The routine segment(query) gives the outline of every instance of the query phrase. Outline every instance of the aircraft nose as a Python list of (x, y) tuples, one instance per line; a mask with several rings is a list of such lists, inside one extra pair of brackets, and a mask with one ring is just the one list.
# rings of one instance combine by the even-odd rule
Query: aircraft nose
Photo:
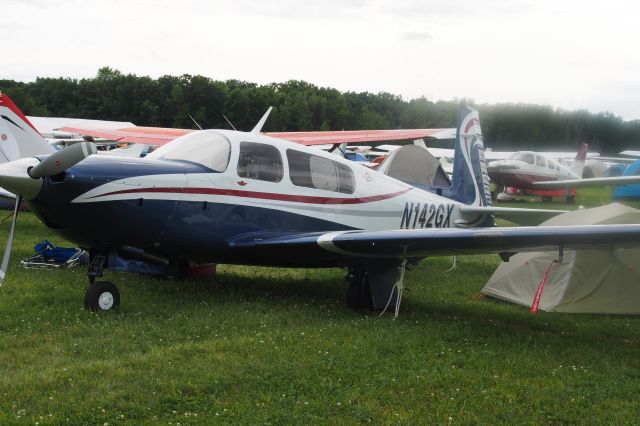
[(40, 178), (35, 179), (28, 175), (27, 170), (31, 167), (36, 166), (40, 162), (35, 158), (23, 158), (18, 160), (0, 164), (0, 186), (12, 193), (21, 195), (27, 199), (33, 199), (39, 194), (44, 181)]

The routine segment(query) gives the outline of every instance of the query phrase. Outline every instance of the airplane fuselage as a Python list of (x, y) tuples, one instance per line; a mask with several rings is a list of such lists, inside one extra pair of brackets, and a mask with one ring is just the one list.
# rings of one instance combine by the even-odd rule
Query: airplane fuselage
[(228, 243), (255, 233), (281, 235), (358, 229), (381, 230), (456, 227), (463, 219), (458, 202), (417, 188), (337, 156), (289, 142), (249, 133), (210, 131), (217, 144), (228, 144), (228, 161), (223, 161), (224, 170), (218, 160), (208, 159), (206, 153), (196, 154), (193, 161), (179, 161), (163, 158), (121, 159), (93, 156), (57, 175), (44, 179), (42, 191), (28, 203), (48, 227), (82, 247), (105, 251), (133, 247), (157, 256), (192, 261), (249, 264), (306, 266), (323, 265), (328, 260), (306, 258), (284, 259), (276, 253), (271, 256), (263, 254), (258, 258), (232, 258), (227, 253)]
[(575, 179), (581, 178), (567, 167), (552, 159), (548, 159), (538, 154), (531, 152), (522, 152), (518, 153), (519, 157), (505, 160), (497, 160), (490, 163), (487, 168), (491, 180), (506, 187), (512, 187), (524, 189), (535, 189), (534, 183), (536, 182)]

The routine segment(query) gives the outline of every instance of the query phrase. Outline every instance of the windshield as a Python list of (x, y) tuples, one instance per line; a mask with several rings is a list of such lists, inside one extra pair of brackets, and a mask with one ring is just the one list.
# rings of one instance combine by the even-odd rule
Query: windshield
[(535, 157), (533, 153), (527, 152), (516, 152), (512, 157), (513, 160), (517, 160), (525, 162), (531, 164), (535, 164)]
[(224, 172), (228, 166), (231, 149), (230, 142), (222, 135), (214, 131), (195, 131), (174, 140), (159, 148), (146, 156), (146, 158), (168, 160), (176, 160), (197, 163), (217, 172)]

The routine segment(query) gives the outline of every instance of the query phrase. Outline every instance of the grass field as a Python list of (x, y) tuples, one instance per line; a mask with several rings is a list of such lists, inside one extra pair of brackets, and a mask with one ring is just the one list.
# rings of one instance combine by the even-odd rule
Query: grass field
[[(255, 424), (355, 424), (359, 423), (432, 424), (640, 424), (640, 318), (627, 316), (577, 315), (540, 312), (534, 317), (524, 308), (494, 301), (473, 299), (499, 262), (496, 256), (459, 257), (457, 268), (449, 273), (449, 258), (427, 259), (407, 275), (407, 292), (398, 318), (348, 310), (344, 305), (345, 281), (341, 270), (301, 270), (220, 266), (216, 282), (159, 280), (106, 272), (122, 291), (122, 305), (117, 311), (97, 313), (85, 311), (82, 306), (86, 278), (81, 268), (65, 271), (24, 270), (18, 262), (32, 253), (33, 244), (46, 238), (57, 244), (66, 244), (38, 222), (31, 213), (21, 214), (11, 269), (0, 291), (0, 424), (203, 424), (232, 423)], [(601, 191), (584, 192), (577, 204), (596, 205), (609, 198)], [(9, 223), (0, 224), (0, 244), (4, 245)], [(540, 206), (565, 208), (561, 203)], [(520, 206), (539, 206), (535, 203), (516, 203)]]

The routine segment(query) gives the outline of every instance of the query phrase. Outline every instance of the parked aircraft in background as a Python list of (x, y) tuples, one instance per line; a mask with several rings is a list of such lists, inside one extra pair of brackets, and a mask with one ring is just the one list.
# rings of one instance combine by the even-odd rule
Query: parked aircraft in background
[(513, 187), (525, 189), (534, 189), (533, 183), (541, 181), (560, 180), (581, 178), (588, 148), (588, 144), (582, 144), (578, 152), (572, 167), (570, 168), (552, 159), (548, 159), (542, 154), (530, 151), (520, 151), (515, 153), (507, 159), (503, 160), (492, 161), (488, 165), (488, 172), (492, 180), (498, 184), (507, 187)]
[[(24, 199), (46, 226), (90, 252), (89, 286), (85, 294), (86, 308), (108, 310), (120, 304), (119, 290), (109, 281), (94, 281), (107, 268), (116, 268), (124, 262), (127, 270), (177, 269), (191, 261), (296, 267), (348, 267), (348, 305), (381, 309), (388, 305), (399, 307), (406, 264), (428, 256), (548, 249), (603, 246), (608, 247), (640, 244), (640, 225), (489, 228), (472, 229), (478, 226), (493, 226), (493, 217), (542, 221), (558, 211), (491, 207), (483, 151), (482, 136), (477, 111), (463, 107), (458, 116), (455, 168), (451, 187), (428, 192), (322, 151), (259, 134), (261, 123), (251, 132), (208, 130), (191, 132), (167, 144), (142, 159), (91, 155), (96, 146), (85, 141), (47, 156), (9, 158), (10, 162), (0, 165), (0, 184), (19, 195), (0, 271), (1, 279), (7, 270), (20, 202)], [(10, 123), (7, 140), (19, 145), (41, 138), (7, 96), (1, 96), (0, 112)]]
[[(510, 159), (489, 162), (488, 171), (490, 177), (499, 187), (498, 193), (506, 187), (544, 191), (561, 189), (568, 190), (584, 186), (593, 186), (616, 185), (639, 182), (640, 180), (630, 177), (582, 178), (582, 174), (587, 154), (588, 145), (583, 143), (580, 147), (576, 157), (571, 166), (567, 166), (555, 160), (546, 157), (540, 153), (525, 151), (516, 152)], [(568, 202), (572, 202), (576, 194), (570, 192), (565, 194)], [(546, 196), (543, 192), (543, 199), (550, 199), (552, 193), (548, 192)]]

